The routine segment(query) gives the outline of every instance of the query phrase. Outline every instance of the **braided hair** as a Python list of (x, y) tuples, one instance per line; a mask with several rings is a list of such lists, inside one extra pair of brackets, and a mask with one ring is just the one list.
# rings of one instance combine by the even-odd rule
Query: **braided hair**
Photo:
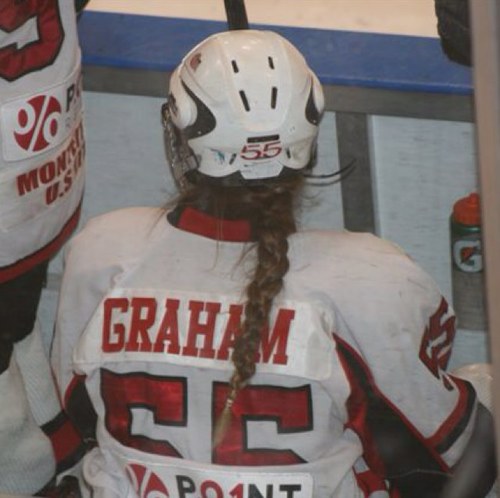
[(269, 319), (274, 300), (283, 288), (284, 277), (289, 269), (288, 250), (288, 236), (296, 231), (295, 206), (297, 195), (303, 184), (303, 178), (300, 172), (283, 178), (271, 179), (254, 186), (246, 185), (226, 187), (215, 184), (208, 184), (200, 180), (183, 194), (177, 205), (189, 205), (206, 211), (220, 219), (244, 219), (249, 222), (257, 256), (256, 263), (249, 281), (246, 286), (246, 299), (243, 322), (236, 340), (231, 358), (234, 366), (234, 370), (230, 379), (230, 390), (224, 409), (217, 421), (214, 433), (214, 447), (222, 441), (231, 417), (231, 407), (238, 394), (255, 374), (257, 356), (261, 341), (261, 333), (269, 324)]

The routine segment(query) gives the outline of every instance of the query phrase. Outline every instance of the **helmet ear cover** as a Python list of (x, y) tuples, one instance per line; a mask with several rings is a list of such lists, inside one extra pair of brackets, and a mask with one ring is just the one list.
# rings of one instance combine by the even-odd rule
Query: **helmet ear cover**
[(307, 121), (314, 125), (319, 126), (323, 116), (324, 108), (324, 97), (320, 87), (318, 92), (319, 83), (315, 77), (313, 80), (308, 100), (306, 106), (305, 113)]
[(183, 85), (181, 79), (173, 75), (170, 81), (170, 86), (168, 98), (168, 102), (172, 120), (178, 129), (183, 130), (194, 123), (196, 116), (196, 108), (194, 103), (185, 90), (185, 85)]
[(214, 115), (206, 105), (181, 81), (183, 87), (185, 91), (191, 99), (191, 104), (195, 107), (194, 116), (194, 120), (187, 126), (183, 130), (183, 132), (186, 136), (188, 140), (194, 138), (208, 134), (215, 129), (217, 123)]

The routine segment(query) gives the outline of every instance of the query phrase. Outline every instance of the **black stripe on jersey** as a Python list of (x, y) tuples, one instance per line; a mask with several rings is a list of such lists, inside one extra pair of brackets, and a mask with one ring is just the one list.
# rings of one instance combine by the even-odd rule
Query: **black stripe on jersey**
[(372, 469), (380, 473), (386, 478), (408, 475), (416, 471), (442, 476), (449, 472), (448, 467), (434, 449), (426, 445), (423, 437), (394, 405), (379, 391), (371, 374), (359, 354), (348, 344), (335, 334), (338, 352), (351, 385), (352, 392), (347, 402), (347, 407), (352, 428), (361, 438), (365, 452), (365, 458)]
[(82, 375), (75, 375), (67, 391), (65, 398), (65, 409), (69, 417), (79, 432), (81, 436), (88, 446), (95, 444), (96, 436), (97, 414), (94, 408), (85, 384), (86, 376)]
[(10, 354), (13, 344), (22, 340), (32, 332), (37, 314), (37, 310), (42, 289), (46, 280), (47, 274), (48, 260), (37, 265), (26, 272), (13, 279), (0, 283), (0, 338), (1, 350), (0, 373), (9, 367), (10, 359)]
[(475, 407), (476, 405), (476, 393), (472, 385), (467, 381), (453, 377), (454, 382), (460, 386), (466, 392), (465, 399), (466, 397), (465, 408), (459, 421), (441, 441), (435, 445), (435, 449), (442, 454), (452, 447), (452, 446), (463, 432), (469, 423)]

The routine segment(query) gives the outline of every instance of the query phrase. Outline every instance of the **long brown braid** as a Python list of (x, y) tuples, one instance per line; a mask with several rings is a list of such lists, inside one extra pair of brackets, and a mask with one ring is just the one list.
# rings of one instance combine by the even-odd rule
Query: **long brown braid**
[(257, 253), (256, 264), (250, 281), (246, 287), (246, 300), (243, 323), (235, 342), (232, 359), (235, 368), (230, 380), (230, 390), (224, 410), (217, 420), (214, 436), (214, 446), (220, 443), (224, 436), (231, 417), (231, 407), (238, 393), (255, 373), (257, 355), (261, 340), (261, 333), (269, 324), (269, 318), (274, 299), (283, 288), (283, 280), (289, 268), (288, 251), (288, 236), (296, 231), (295, 212), (295, 205), (297, 194), (303, 183), (303, 175), (297, 174), (285, 179), (268, 180), (265, 185), (257, 186), (225, 187), (200, 183), (184, 194), (179, 204), (190, 205), (203, 209), (222, 219), (245, 219), (249, 221)]

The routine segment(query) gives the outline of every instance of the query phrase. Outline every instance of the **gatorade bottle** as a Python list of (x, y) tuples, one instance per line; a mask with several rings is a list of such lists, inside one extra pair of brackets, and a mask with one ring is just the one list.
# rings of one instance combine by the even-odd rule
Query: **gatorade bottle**
[(474, 330), (486, 330), (486, 319), (484, 281), (481, 229), (480, 202), (478, 193), (472, 193), (466, 197), (460, 199), (454, 204), (450, 222), (452, 258), (452, 274), (453, 304), (457, 317), (457, 324), (458, 328)]

